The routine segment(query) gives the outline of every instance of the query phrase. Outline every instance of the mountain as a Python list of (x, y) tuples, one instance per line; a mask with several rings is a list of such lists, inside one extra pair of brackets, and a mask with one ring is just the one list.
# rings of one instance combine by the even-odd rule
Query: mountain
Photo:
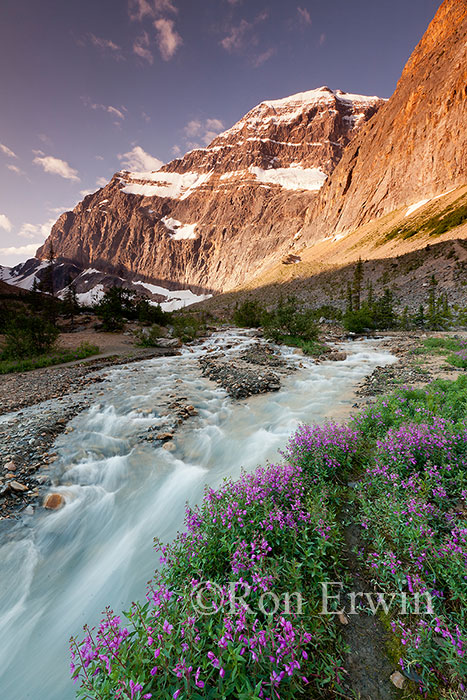
[[(129, 279), (93, 268), (82, 269), (75, 264), (63, 261), (57, 261), (54, 267), (54, 289), (58, 296), (63, 298), (68, 287), (72, 282), (77, 295), (78, 302), (85, 306), (93, 306), (100, 301), (107, 289), (114, 286), (126, 288), (147, 299), (160, 305), (164, 311), (173, 311), (206, 299), (211, 295), (195, 294), (190, 290), (181, 288), (170, 289), (149, 283), (136, 277)], [(10, 290), (32, 290), (35, 282), (40, 287), (42, 282), (46, 279), (48, 262), (37, 258), (32, 258), (11, 268), (0, 266), (0, 278)]]
[(424, 203), (436, 196), (465, 184), (467, 177), (467, 0), (445, 0), (406, 65), (393, 95), (370, 122), (363, 127), (347, 148), (332, 176), (321, 190), (319, 202), (303, 232), (303, 241), (317, 240), (354, 229), (400, 207)]
[(466, 238), (467, 199), (464, 187), (467, 182), (467, 0), (445, 0), (406, 65), (390, 100), (350, 94), (323, 87), (282, 99), (262, 102), (206, 148), (194, 150), (154, 172), (118, 172), (104, 188), (85, 198), (73, 211), (62, 214), (37, 256), (45, 258), (51, 242), (62, 262), (174, 290), (187, 286), (196, 295), (279, 283), (289, 278), (331, 266), (349, 265), (357, 259), (392, 259), (455, 237)]
[(196, 293), (233, 287), (274, 262), (278, 255), (286, 254), (304, 224), (307, 210), (353, 137), (384, 103), (380, 98), (355, 95), (323, 87), (283, 99), (263, 102), (230, 129), (217, 137), (207, 148), (197, 149), (153, 172), (117, 172), (107, 186), (88, 196), (70, 212), (64, 213), (55, 224), (49, 238), (36, 256), (45, 259), (51, 242), (60, 260), (72, 263), (83, 269), (94, 268), (130, 279), (136, 276), (169, 289), (187, 285)]

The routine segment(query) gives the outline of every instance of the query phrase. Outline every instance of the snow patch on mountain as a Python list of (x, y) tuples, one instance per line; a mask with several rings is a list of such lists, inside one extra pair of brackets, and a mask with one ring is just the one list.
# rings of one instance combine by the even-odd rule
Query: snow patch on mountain
[(134, 284), (142, 286), (152, 294), (166, 297), (167, 301), (160, 303), (162, 310), (169, 312), (184, 308), (191, 304), (209, 299), (212, 295), (206, 294), (197, 295), (188, 289), (176, 290), (169, 290), (163, 287), (140, 281), (135, 281)]
[(197, 237), (195, 230), (197, 223), (191, 224), (183, 224), (179, 221), (173, 218), (167, 217), (163, 217), (161, 221), (171, 233), (172, 240), (177, 240), (196, 239)]
[(317, 191), (322, 187), (328, 176), (319, 168), (304, 168), (297, 164), (293, 164), (287, 168), (279, 168), (264, 170), (255, 166), (250, 166), (249, 170), (256, 178), (259, 182), (270, 184), (276, 184), (286, 189), (293, 190), (302, 190)]
[[(155, 172), (135, 172), (127, 173), (127, 179), (123, 181), (125, 185), (120, 191), (126, 194), (140, 195), (148, 197), (157, 196), (163, 198), (165, 197), (173, 199), (186, 199), (196, 189), (200, 187), (210, 179), (212, 172), (204, 173), (189, 172), (181, 173), (159, 171)], [(133, 181), (138, 180), (144, 182), (128, 182), (128, 180)]]

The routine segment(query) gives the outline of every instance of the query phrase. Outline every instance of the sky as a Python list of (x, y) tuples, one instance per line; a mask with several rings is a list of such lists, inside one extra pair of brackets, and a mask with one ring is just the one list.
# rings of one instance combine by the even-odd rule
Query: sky
[(232, 125), (258, 103), (326, 85), (349, 92), (390, 97), (406, 61), (440, 5), (437, 0), (394, 0), (385, 3), (372, 0), (221, 0), (15, 0), (1, 0), (0, 13), (0, 265), (12, 265), (31, 257), (61, 213), (74, 207), (88, 193), (99, 189), (120, 169), (152, 170), (195, 147), (207, 145), (220, 131)]

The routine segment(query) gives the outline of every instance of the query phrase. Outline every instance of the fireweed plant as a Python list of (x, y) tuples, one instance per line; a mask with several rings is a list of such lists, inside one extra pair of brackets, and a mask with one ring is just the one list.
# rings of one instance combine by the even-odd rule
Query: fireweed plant
[[(218, 491), (208, 490), (200, 507), (186, 510), (185, 531), (169, 546), (156, 542), (164, 567), (154, 575), (144, 603), (134, 603), (124, 619), (109, 609), (98, 628), (85, 627), (84, 640), (71, 639), (71, 672), (81, 698), (178, 699), (218, 698), (246, 700), (306, 697), (342, 697), (345, 673), (342, 660), (345, 649), (333, 618), (321, 615), (321, 582), (344, 580), (342, 527), (336, 514), (349, 493), (348, 479), (357, 480), (357, 488), (351, 490), (365, 545), (358, 549), (362, 568), (377, 591), (412, 594), (429, 592), (433, 600), (434, 615), (418, 615), (410, 601), (403, 616), (396, 607), (387, 613), (400, 654), (395, 661), (425, 697), (442, 697), (445, 692), (464, 690), (462, 679), (467, 676), (467, 620), (463, 606), (467, 596), (467, 422), (467, 376), (453, 382), (436, 382), (422, 390), (402, 390), (382, 399), (345, 425), (301, 426), (291, 438), (283, 454), (284, 464), (262, 467), (236, 481), (226, 481)], [(284, 607), (285, 595), (300, 591), (303, 609), (298, 609), (290, 595), (290, 608)]]

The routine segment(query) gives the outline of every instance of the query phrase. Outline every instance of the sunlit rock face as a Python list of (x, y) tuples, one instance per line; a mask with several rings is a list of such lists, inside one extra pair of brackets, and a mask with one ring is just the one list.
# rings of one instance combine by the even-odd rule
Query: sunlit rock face
[(168, 286), (172, 284), (189, 286), (195, 293), (232, 288), (266, 267), (287, 251), (300, 234), (310, 208), (323, 185), (341, 159), (343, 151), (356, 134), (385, 102), (378, 98), (350, 94), (323, 87), (286, 98), (262, 102), (230, 129), (221, 134), (206, 148), (194, 150), (164, 166), (157, 172), (117, 172), (107, 186), (88, 196), (71, 212), (64, 213), (54, 225), (50, 238), (38, 252), (39, 259), (46, 257), (51, 241), (58, 257), (83, 269), (94, 268), (128, 277), (136, 276)]
[(467, 182), (467, 0), (445, 0), (406, 65), (393, 95), (370, 122), (364, 126), (349, 145), (330, 179), (322, 188), (317, 206), (303, 232), (303, 240), (314, 240), (348, 231), (398, 208), (416, 205)]

